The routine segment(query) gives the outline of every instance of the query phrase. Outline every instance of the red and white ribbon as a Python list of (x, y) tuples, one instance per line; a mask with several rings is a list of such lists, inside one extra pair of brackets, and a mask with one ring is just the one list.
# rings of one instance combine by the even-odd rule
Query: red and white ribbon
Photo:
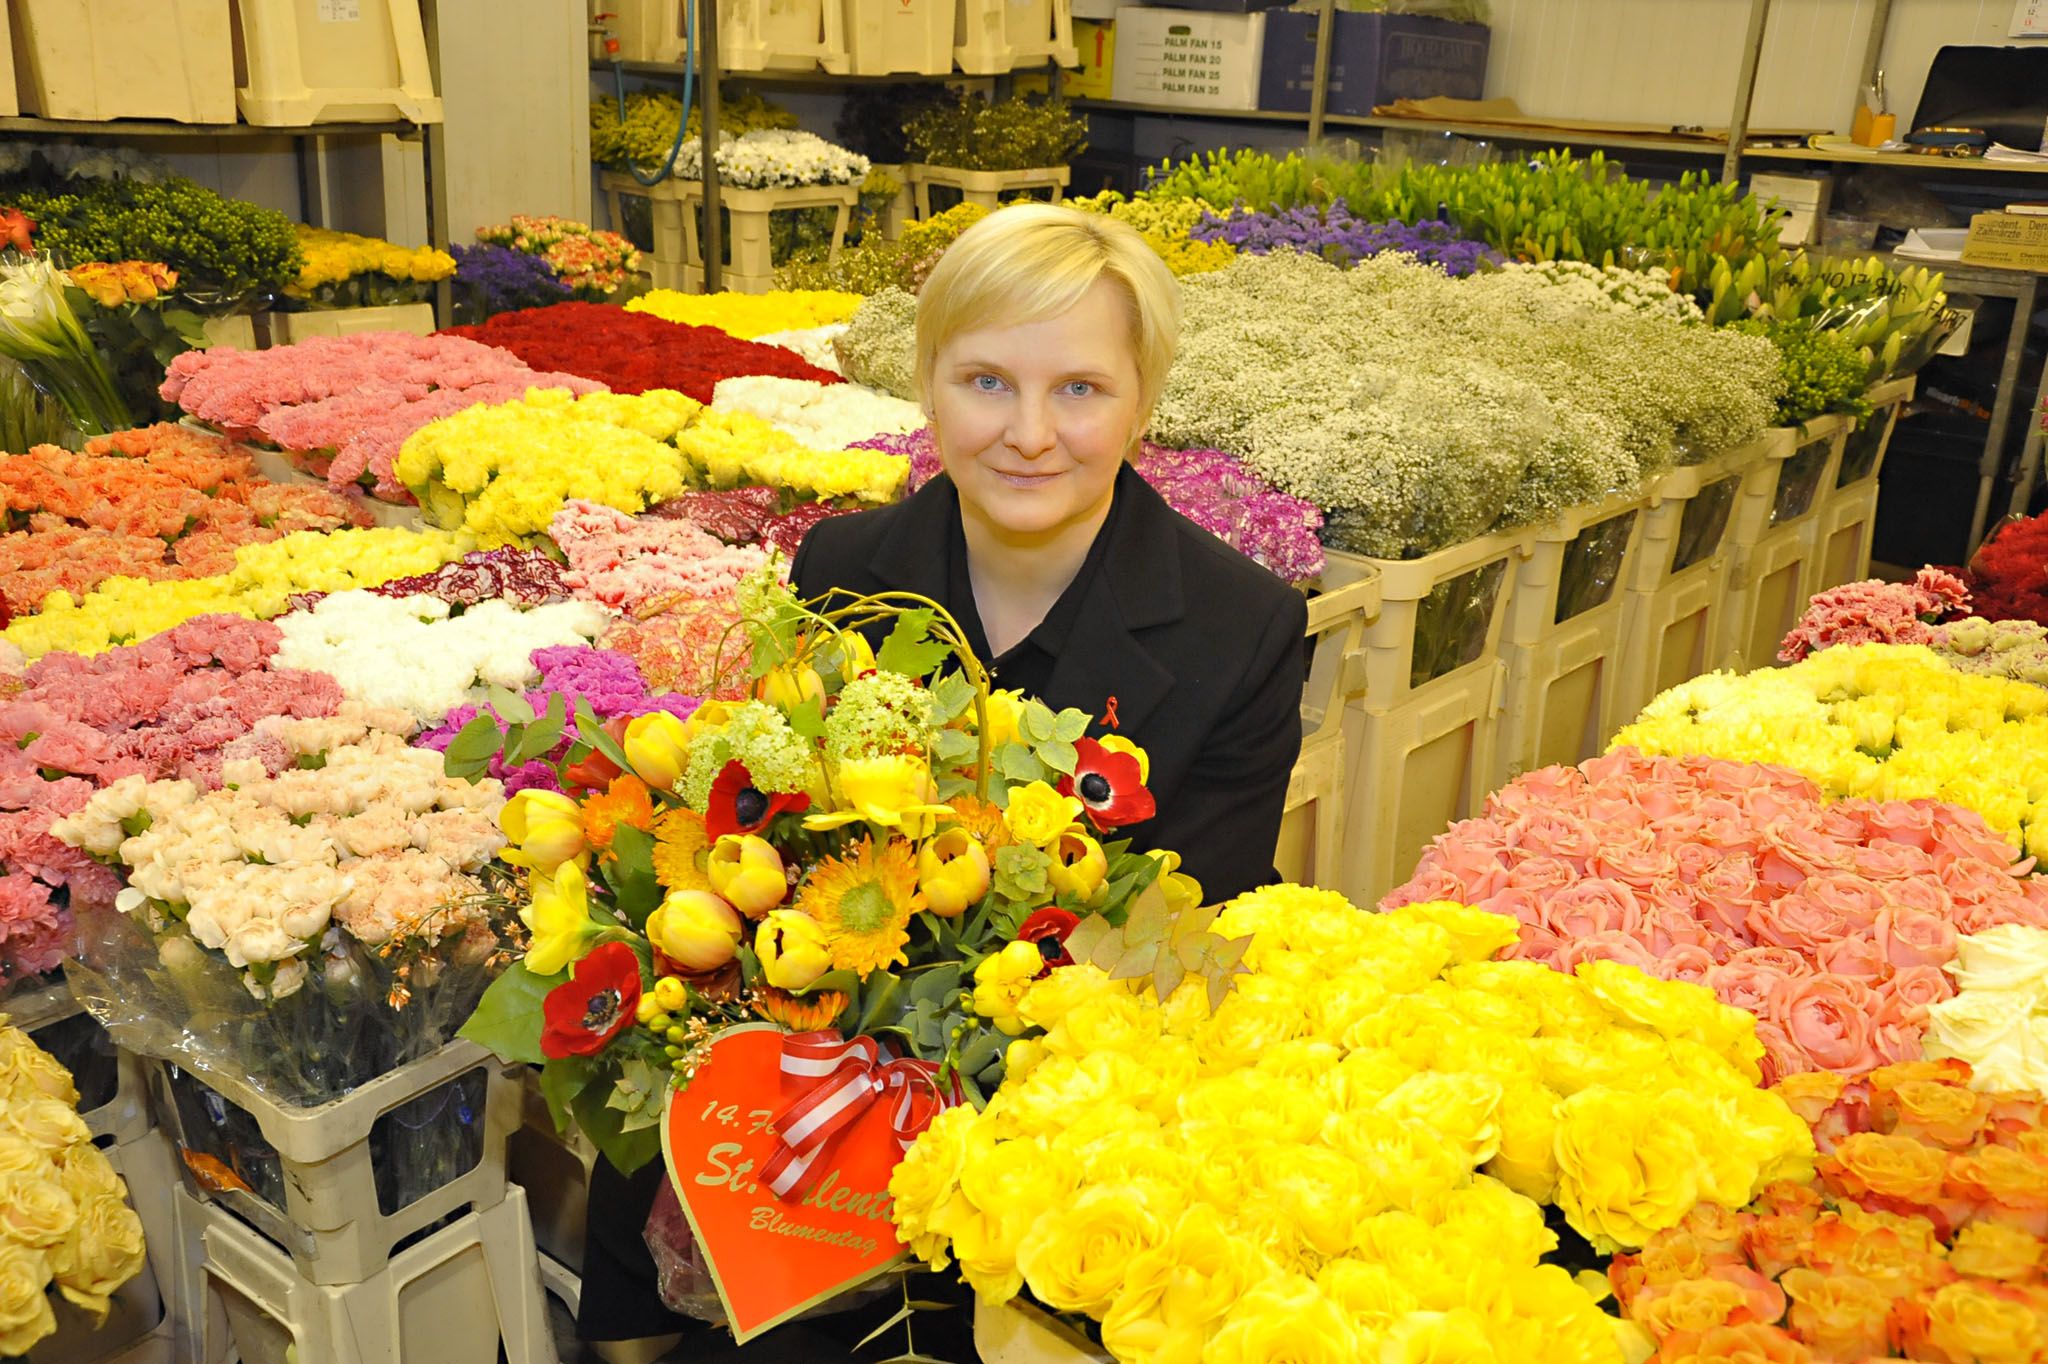
[(894, 1096), (891, 1126), (900, 1148), (905, 1152), (938, 1112), (958, 1101), (958, 1093), (949, 1096), (937, 1082), (938, 1065), (910, 1058), (885, 1059), (875, 1039), (861, 1035), (847, 1041), (834, 1029), (784, 1036), (780, 1067), (783, 1077), (808, 1084), (806, 1092), (773, 1120), (777, 1148), (763, 1169), (762, 1178), (779, 1198), (787, 1200), (805, 1190), (811, 1182), (808, 1175), (835, 1135), (852, 1125), (878, 1097)]

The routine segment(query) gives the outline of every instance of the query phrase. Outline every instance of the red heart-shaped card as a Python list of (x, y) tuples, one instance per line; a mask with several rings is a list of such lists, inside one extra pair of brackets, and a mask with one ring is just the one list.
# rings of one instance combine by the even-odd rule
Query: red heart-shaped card
[(889, 1105), (876, 1101), (836, 1137), (810, 1172), (809, 1189), (782, 1200), (759, 1177), (778, 1147), (771, 1122), (816, 1082), (783, 1077), (781, 1032), (771, 1024), (750, 1024), (728, 1029), (716, 1038), (686, 1088), (671, 1093), (662, 1125), (663, 1153), (672, 1183), (718, 1290), (735, 1340), (742, 1342), (887, 1270), (905, 1254), (895, 1234), (887, 1182), (903, 1155), (891, 1128)]

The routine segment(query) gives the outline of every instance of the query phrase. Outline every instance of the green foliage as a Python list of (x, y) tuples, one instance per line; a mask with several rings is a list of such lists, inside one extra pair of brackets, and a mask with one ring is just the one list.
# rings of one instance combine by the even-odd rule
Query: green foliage
[(1811, 320), (1746, 319), (1731, 324), (1731, 330), (1767, 338), (1779, 349), (1786, 392), (1779, 400), (1776, 425), (1796, 426), (1825, 413), (1840, 412), (1862, 416), (1870, 411), (1864, 398), (1866, 366), (1862, 353), (1841, 334), (1819, 328)]
[[(664, 162), (675, 141), (683, 110), (679, 97), (665, 90), (645, 90), (627, 94), (623, 119), (616, 96), (604, 96), (591, 100), (589, 112), (592, 160), (602, 165), (621, 166), (631, 163), (654, 169)], [(761, 129), (796, 129), (796, 116), (754, 92), (733, 87), (721, 89), (721, 137), (730, 138)], [(702, 112), (694, 106), (689, 112), (688, 135), (698, 134)]]
[(144, 260), (163, 263), (179, 273), (181, 295), (217, 294), (230, 298), (280, 290), (297, 277), (302, 261), (295, 225), (284, 214), (227, 198), (182, 177), (173, 177), (157, 185), (126, 179), (89, 182), (63, 193), (26, 189), (0, 197), (38, 222), (37, 246), (65, 267), (90, 261)]
[(1947, 308), (1942, 275), (1917, 266), (1895, 271), (1879, 258), (1827, 259), (1802, 252), (1717, 264), (1708, 280), (1707, 318), (1720, 326), (1747, 317), (1786, 321), (1803, 320), (1841, 336), (1862, 358), (1865, 385), (1919, 369), (1955, 326), (1955, 315)]
[(1221, 1007), (1236, 975), (1249, 973), (1242, 959), (1251, 937), (1225, 938), (1209, 930), (1220, 907), (1190, 907), (1175, 913), (1156, 884), (1147, 886), (1132, 902), (1122, 924), (1112, 924), (1107, 916), (1085, 917), (1069, 937), (1065, 947), (1076, 962), (1090, 963), (1116, 979), (1146, 979), (1159, 999), (1166, 1000), (1190, 974), (1204, 979), (1212, 1011)]
[(777, 287), (787, 289), (830, 289), (873, 295), (891, 289), (915, 293), (943, 251), (968, 227), (987, 214), (985, 209), (964, 203), (921, 222), (907, 225), (898, 242), (887, 242), (877, 234), (867, 234), (857, 246), (843, 250), (835, 260), (827, 260), (822, 248), (800, 255), (777, 270)]
[(972, 170), (1003, 171), (1066, 165), (1086, 147), (1087, 122), (1062, 102), (1031, 95), (990, 102), (963, 93), (952, 100), (930, 106), (907, 119), (903, 128), (912, 157), (919, 162)]

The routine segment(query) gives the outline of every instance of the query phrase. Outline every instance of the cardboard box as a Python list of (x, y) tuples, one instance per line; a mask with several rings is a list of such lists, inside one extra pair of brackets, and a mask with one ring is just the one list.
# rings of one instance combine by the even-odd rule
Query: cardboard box
[[(1115, 35), (1114, 23), (1077, 19), (1072, 24), (1074, 43), (1080, 59), (1078, 67), (1063, 68), (1062, 93), (1064, 98), (1106, 100), (1111, 99)], [(1050, 88), (1049, 77), (1041, 71), (1016, 74), (1012, 79), (1015, 94), (1046, 93)]]
[(1116, 57), (1112, 74), (1112, 99), (1123, 102), (1228, 110), (1249, 110), (1257, 106), (1266, 13), (1229, 14), (1127, 5), (1117, 11)]
[(1994, 212), (1973, 215), (1962, 255), (1963, 264), (2048, 272), (2048, 217)]
[[(1447, 97), (1469, 99), (1482, 98), (1490, 44), (1489, 27), (1424, 17), (1338, 10), (1334, 14), (1326, 110), (1336, 115), (1369, 116), (1374, 106), (1406, 98)], [(1283, 112), (1307, 112), (1311, 105), (1318, 15), (1311, 10), (1268, 11), (1258, 108)]]
[(1832, 186), (1832, 176), (1759, 173), (1751, 176), (1749, 190), (1761, 201), (1775, 200), (1788, 214), (1781, 227), (1780, 242), (1786, 245), (1816, 244), (1821, 238), (1820, 225), (1826, 217)]

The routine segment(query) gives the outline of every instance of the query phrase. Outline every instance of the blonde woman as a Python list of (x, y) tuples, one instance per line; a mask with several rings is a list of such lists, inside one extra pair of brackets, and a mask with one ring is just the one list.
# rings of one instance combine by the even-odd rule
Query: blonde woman
[[(1301, 594), (1175, 512), (1129, 467), (1176, 350), (1180, 299), (1171, 273), (1131, 227), (1106, 217), (1048, 205), (1006, 207), (963, 233), (932, 272), (919, 300), (916, 353), (923, 402), (945, 469), (901, 505), (820, 523), (805, 540), (792, 571), (799, 593), (914, 591), (948, 607), (994, 674), (994, 683), (1096, 716), (1091, 734), (1121, 733), (1148, 750), (1155, 817), (1130, 828), (1138, 847), (1175, 850), (1214, 903), (1273, 879), (1272, 861), (1290, 773), (1299, 750), (1306, 608)], [(658, 1164), (628, 1184), (601, 1161), (593, 1181), (581, 1319), (585, 1339), (618, 1340), (698, 1327), (662, 1310), (640, 1234), (662, 1170)], [(799, 1361), (882, 1357), (899, 1352), (892, 1334), (855, 1355), (852, 1348), (897, 1306), (893, 1297), (877, 1308), (783, 1326), (742, 1347), (693, 1342), (690, 1360)], [(954, 1297), (960, 1310), (919, 1315), (916, 1338), (922, 1354), (971, 1360), (969, 1295), (951, 1286), (913, 1293)]]

